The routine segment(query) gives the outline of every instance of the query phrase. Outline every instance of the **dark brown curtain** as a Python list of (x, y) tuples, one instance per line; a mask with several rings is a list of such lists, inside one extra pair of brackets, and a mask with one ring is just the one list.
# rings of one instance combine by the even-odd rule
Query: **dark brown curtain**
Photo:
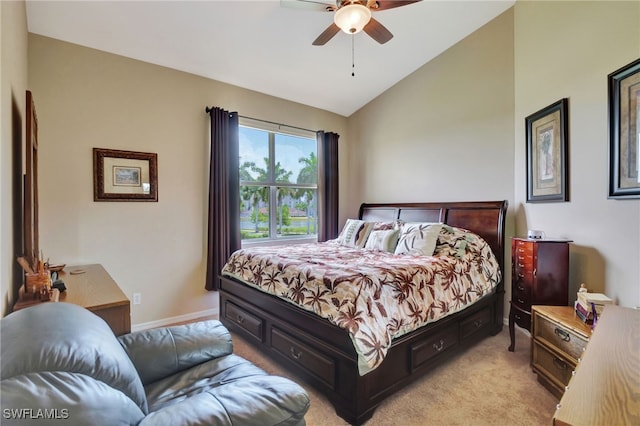
[(205, 288), (209, 290), (218, 290), (220, 286), (219, 274), (231, 253), (241, 247), (239, 216), (239, 167), (238, 114), (234, 112), (229, 112), (217, 107), (210, 108), (206, 107), (206, 111), (210, 114), (211, 126), (210, 166), (209, 185), (207, 254), (207, 268)]
[(326, 241), (337, 237), (339, 232), (338, 225), (338, 143), (339, 135), (332, 132), (317, 131), (319, 179), (318, 182), (318, 213), (319, 217), (318, 238), (319, 242)]

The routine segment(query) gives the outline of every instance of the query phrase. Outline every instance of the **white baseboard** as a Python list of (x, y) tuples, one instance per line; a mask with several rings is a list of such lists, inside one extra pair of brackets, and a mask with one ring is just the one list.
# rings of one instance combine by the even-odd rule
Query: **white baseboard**
[(181, 322), (189, 321), (204, 317), (214, 316), (218, 317), (220, 309), (216, 308), (206, 310), (177, 316), (176, 316), (148, 322), (136, 324), (132, 324), (131, 331), (133, 332), (145, 330), (169, 325)]

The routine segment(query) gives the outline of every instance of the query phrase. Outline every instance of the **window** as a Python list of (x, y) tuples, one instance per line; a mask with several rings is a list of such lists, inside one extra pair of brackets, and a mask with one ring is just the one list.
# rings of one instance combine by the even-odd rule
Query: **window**
[(308, 240), (317, 241), (317, 183), (318, 179), (317, 158), (317, 140), (314, 132), (288, 128), (248, 119), (241, 119), (239, 131), (240, 171), (240, 227), (242, 244), (271, 243), (275, 241)]

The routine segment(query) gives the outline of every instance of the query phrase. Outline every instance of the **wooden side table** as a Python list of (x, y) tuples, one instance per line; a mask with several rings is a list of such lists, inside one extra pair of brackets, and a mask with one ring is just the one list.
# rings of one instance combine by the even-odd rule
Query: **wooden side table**
[[(131, 332), (130, 301), (112, 278), (102, 266), (97, 264), (90, 265), (68, 266), (60, 272), (58, 278), (64, 281), (67, 290), (60, 294), (59, 301), (76, 304), (89, 310), (105, 320), (117, 336)], [(30, 293), (26, 294), (21, 288), (18, 301), (13, 305), (13, 312), (40, 303), (55, 303), (53, 302), (44, 302), (34, 299)]]
[(591, 328), (577, 317), (573, 307), (566, 306), (532, 306), (532, 320), (531, 365), (532, 369), (538, 376), (538, 381), (559, 398), (562, 396), (575, 368), (587, 345), (591, 336)]

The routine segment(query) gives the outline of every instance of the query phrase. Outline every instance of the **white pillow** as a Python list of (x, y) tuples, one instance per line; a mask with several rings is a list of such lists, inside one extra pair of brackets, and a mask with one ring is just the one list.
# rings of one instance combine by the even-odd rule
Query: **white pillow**
[(374, 225), (374, 222), (366, 222), (361, 220), (351, 219), (348, 218), (337, 240), (339, 244), (346, 246), (363, 248)]
[(389, 252), (390, 253), (394, 253), (398, 241), (399, 235), (399, 230), (389, 229), (391, 230), (375, 230), (370, 233), (365, 246), (366, 249)]
[(443, 225), (442, 223), (405, 223), (402, 227), (398, 243), (395, 250), (394, 254), (410, 254), (432, 256), (434, 252), (438, 237)]

